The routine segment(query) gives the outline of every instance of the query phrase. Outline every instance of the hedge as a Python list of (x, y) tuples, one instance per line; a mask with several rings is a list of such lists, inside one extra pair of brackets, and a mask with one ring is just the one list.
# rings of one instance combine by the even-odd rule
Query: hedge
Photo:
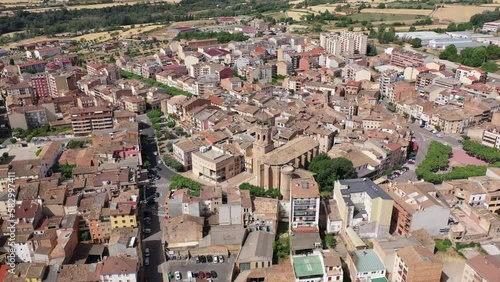
[(265, 190), (265, 189), (258, 186), (252, 185), (246, 182), (241, 184), (240, 183), (239, 188), (242, 190), (249, 190), (252, 197), (253, 196), (262, 197), (281, 198), (281, 194), (279, 190), (280, 189), (271, 189)]
[(170, 190), (176, 190), (180, 189), (187, 188), (190, 190), (190, 195), (194, 196), (198, 196), (200, 195), (200, 191), (202, 187), (202, 184), (190, 179), (185, 177), (181, 175), (176, 175), (171, 178), (171, 181), (169, 187)]

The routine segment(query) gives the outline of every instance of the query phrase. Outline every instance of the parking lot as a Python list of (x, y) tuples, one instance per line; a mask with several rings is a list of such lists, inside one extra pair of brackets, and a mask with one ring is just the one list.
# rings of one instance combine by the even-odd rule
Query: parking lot
[[(231, 276), (234, 263), (236, 259), (236, 255), (232, 255), (231, 257), (225, 257), (225, 262), (216, 264), (212, 263), (196, 263), (195, 258), (192, 258), (188, 260), (176, 260), (168, 261), (167, 266), (169, 274), (170, 273), (173, 275), (175, 271), (179, 271), (182, 276), (182, 281), (188, 282), (195, 281), (207, 281), (207, 279), (187, 279), (187, 272), (190, 271), (198, 273), (201, 271), (206, 272), (214, 271), (217, 272), (217, 278), (210, 280), (215, 281), (227, 282), (231, 281)], [(175, 278), (170, 281), (176, 281)]]

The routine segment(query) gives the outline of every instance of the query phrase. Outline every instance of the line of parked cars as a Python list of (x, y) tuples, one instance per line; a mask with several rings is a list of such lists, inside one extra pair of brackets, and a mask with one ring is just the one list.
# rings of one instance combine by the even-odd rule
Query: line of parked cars
[(206, 255), (199, 255), (201, 256), (196, 256), (195, 259), (196, 263), (215, 263), (215, 264), (224, 262), (224, 256), (222, 255), (210, 255), (204, 256)]
[(407, 172), (408, 170), (409, 172), (409, 168), (407, 167), (402, 167), (401, 170), (395, 170), (391, 173), (393, 174), (391, 174), (386, 177), (390, 180), (393, 180), (403, 174)]
[[(187, 278), (190, 279), (194, 278), (207, 279), (207, 282), (212, 281), (211, 279), (214, 279), (218, 277), (218, 275), (216, 271), (212, 270), (213, 271), (206, 271), (208, 272), (201, 271), (197, 272), (193, 271), (188, 271), (187, 274)], [(174, 276), (177, 281), (181, 281), (182, 279), (182, 274), (178, 271), (177, 270), (174, 274)]]

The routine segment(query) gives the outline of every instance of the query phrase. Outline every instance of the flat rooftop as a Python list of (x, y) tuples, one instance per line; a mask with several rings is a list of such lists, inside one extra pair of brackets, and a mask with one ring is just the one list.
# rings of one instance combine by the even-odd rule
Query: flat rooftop
[(321, 259), (319, 255), (309, 255), (307, 256), (296, 256), (292, 257), (295, 274), (297, 278), (308, 277), (314, 277), (323, 276), (324, 272), (323, 271), (323, 265)]
[(365, 192), (373, 199), (377, 198), (381, 198), (385, 200), (392, 200), (392, 198), (369, 178), (357, 178), (359, 179), (339, 180), (340, 184), (347, 187), (347, 189), (342, 189), (342, 195), (347, 195), (353, 193), (360, 193)]

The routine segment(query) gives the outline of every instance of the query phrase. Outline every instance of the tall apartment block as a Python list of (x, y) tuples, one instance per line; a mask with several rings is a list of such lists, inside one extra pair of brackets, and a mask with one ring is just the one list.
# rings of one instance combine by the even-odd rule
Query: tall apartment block
[(356, 54), (366, 54), (368, 40), (368, 36), (362, 33), (358, 32), (353, 32), (344, 30), (340, 34), (334, 33), (320, 33), (320, 46), (322, 47), (331, 54), (338, 56), (343, 53), (351, 55)]
[(314, 179), (310, 178), (299, 178), (297, 179), (293, 179), (290, 184), (291, 198), (291, 215), (290, 224), (291, 230), (304, 231), (318, 231), (320, 204), (320, 194), (318, 185)]
[(101, 107), (92, 107), (83, 109), (77, 108), (73, 108), (71, 112), (71, 119), (73, 131), (75, 136), (80, 136), (87, 135), (91, 133), (95, 130), (109, 129), (113, 128), (113, 110), (109, 108)]

